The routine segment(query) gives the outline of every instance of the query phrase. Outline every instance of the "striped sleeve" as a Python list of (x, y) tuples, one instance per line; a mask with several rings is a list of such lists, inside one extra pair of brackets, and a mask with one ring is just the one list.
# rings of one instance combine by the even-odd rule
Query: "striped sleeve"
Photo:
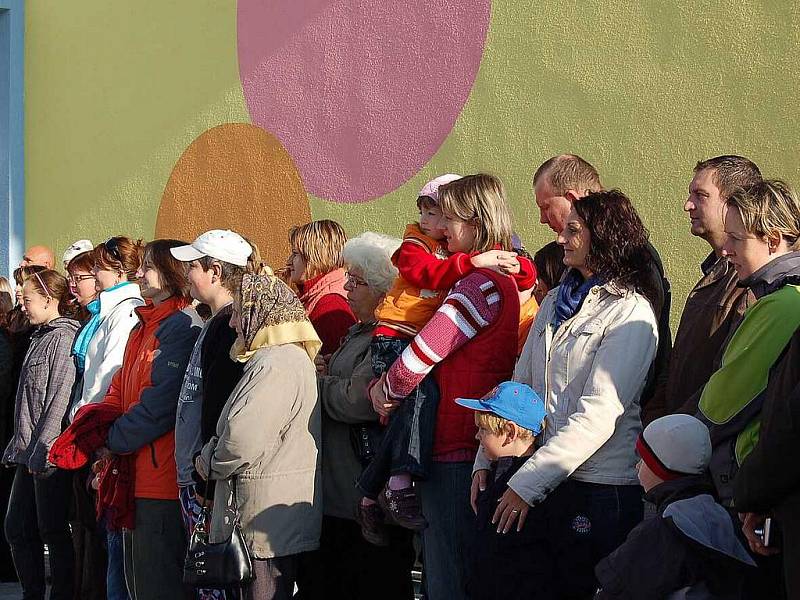
[(457, 350), (489, 325), (497, 318), (500, 308), (499, 302), (500, 296), (496, 286), (490, 278), (479, 272), (473, 272), (462, 279), (451, 291), (435, 314), (404, 351), (399, 360), (394, 363), (387, 375), (385, 389), (387, 397), (397, 399), (407, 397), (433, 368), (438, 363)]

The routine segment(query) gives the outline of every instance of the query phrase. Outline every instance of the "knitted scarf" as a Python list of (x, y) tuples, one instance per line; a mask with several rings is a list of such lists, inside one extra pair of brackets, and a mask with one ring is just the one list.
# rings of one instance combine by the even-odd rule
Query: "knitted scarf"
[(592, 287), (603, 283), (601, 279), (595, 276), (585, 279), (577, 269), (570, 269), (559, 286), (555, 304), (555, 310), (552, 322), (554, 329), (558, 329), (562, 323), (575, 315), (578, 311)]

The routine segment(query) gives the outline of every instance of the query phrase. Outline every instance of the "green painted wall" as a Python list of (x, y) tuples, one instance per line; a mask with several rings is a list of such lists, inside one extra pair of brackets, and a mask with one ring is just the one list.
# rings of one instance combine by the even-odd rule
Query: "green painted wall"
[[(632, 2), (568, 1), (528, 3), (495, 0), (483, 60), (469, 100), (446, 141), (424, 169), (392, 193), (365, 204), (338, 204), (310, 196), (312, 216), (339, 220), (352, 235), (371, 227), (400, 236), (405, 222), (414, 218), (416, 192), (429, 177), (447, 171), (466, 173), (484, 170), (499, 174), (506, 183), (521, 237), (532, 250), (552, 239), (549, 229), (539, 225), (529, 184), (537, 164), (556, 153), (576, 152), (597, 165), (606, 185), (621, 187), (633, 198), (660, 249), (675, 290), (673, 315), (678, 315), (707, 246), (689, 235), (688, 219), (681, 210), (695, 161), (722, 153), (741, 153), (755, 160), (765, 173), (800, 185), (800, 127), (795, 96), (800, 87), (800, 3), (781, 1)], [(121, 231), (151, 237), (160, 198), (173, 165), (192, 140), (220, 122), (249, 121), (237, 69), (235, 3), (206, 0), (115, 2), (30, 0), (26, 6), (26, 145), (27, 232), (29, 243), (48, 243), (60, 250), (75, 239), (88, 236), (96, 240)]]

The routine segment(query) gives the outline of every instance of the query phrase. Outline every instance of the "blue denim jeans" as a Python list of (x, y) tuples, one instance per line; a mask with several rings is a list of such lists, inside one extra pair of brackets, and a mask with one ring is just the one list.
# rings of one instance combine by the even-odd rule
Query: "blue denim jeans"
[(422, 508), (430, 526), (422, 532), (423, 562), (423, 584), (426, 600), (467, 600), (465, 571), (474, 543), (475, 516), (471, 508), (469, 499), (472, 471), (472, 462), (432, 462), (428, 479), (420, 484), (420, 492)]
[[(391, 475), (406, 473), (417, 479), (424, 479), (428, 476), (439, 396), (438, 388), (432, 377), (428, 375), (400, 405), (391, 417), (378, 442), (372, 459), (363, 471), (356, 487), (366, 496), (375, 499), (386, 484)], [(403, 338), (376, 336), (371, 343), (373, 373), (377, 377), (386, 372), (399, 357), (411, 341)]]
[(108, 560), (106, 593), (108, 600), (129, 600), (129, 596), (125, 580), (124, 569), (123, 534), (122, 531), (115, 531), (107, 530), (107, 546)]

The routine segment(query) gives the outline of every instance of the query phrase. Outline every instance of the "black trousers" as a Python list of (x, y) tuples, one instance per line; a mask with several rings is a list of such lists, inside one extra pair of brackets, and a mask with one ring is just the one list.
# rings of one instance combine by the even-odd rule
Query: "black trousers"
[(14, 562), (23, 590), (23, 600), (43, 600), (45, 596), (44, 543), (48, 546), (52, 586), (50, 600), (72, 600), (73, 594), (74, 553), (68, 522), (72, 492), (72, 473), (58, 468), (44, 478), (36, 478), (28, 472), (27, 466), (17, 465), (5, 521), (5, 534), (10, 546)]
[(301, 559), (297, 582), (299, 591), (294, 599), (307, 600), (394, 600), (413, 600), (414, 596), (411, 571), (416, 558), (412, 541), (414, 532), (397, 527), (390, 527), (391, 543), (386, 547), (374, 546), (363, 539), (359, 524), (353, 520), (324, 516), (319, 550), (301, 555)]
[(75, 562), (75, 584), (76, 596), (82, 600), (106, 600), (107, 555), (106, 546), (107, 531), (104, 524), (98, 524), (96, 514), (96, 494), (88, 488), (88, 480), (92, 477), (89, 465), (73, 472), (74, 515), (71, 523)]
[[(4, 535), (0, 541), (0, 582), (16, 582), (18, 579), (14, 565), (10, 547)], [(15, 468), (0, 466), (0, 515), (6, 515), (15, 473)]]
[(131, 600), (159, 600), (163, 599), (180, 600), (186, 597), (186, 590), (182, 582), (183, 570), (187, 547), (187, 541), (178, 500), (146, 499), (137, 498), (135, 502), (135, 530), (125, 530), (123, 536), (125, 560), (125, 577)]

